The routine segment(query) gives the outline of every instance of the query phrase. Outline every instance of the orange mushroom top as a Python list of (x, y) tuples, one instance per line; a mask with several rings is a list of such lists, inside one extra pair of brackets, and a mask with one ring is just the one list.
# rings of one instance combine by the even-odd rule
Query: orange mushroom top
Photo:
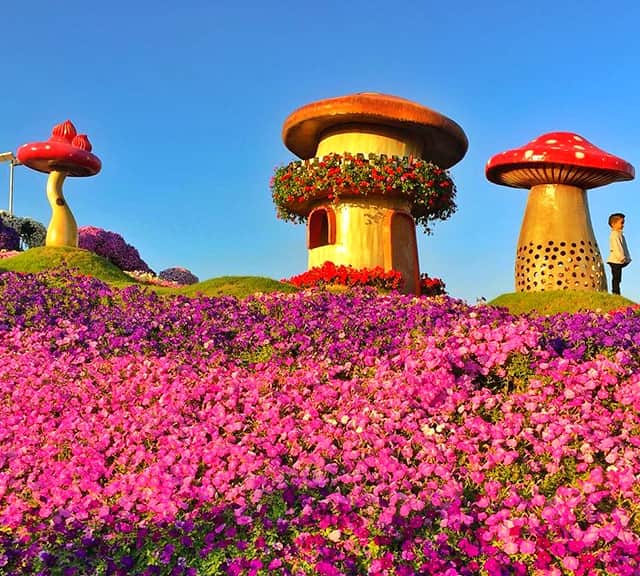
[(92, 147), (87, 136), (83, 134), (78, 134), (74, 125), (68, 120), (63, 123), (56, 125), (53, 129), (51, 137), (46, 142), (37, 142), (25, 144), (18, 148), (16, 156), (19, 162), (37, 171), (48, 173), (54, 171), (63, 172), (70, 176), (82, 177), (95, 175), (101, 170), (101, 160), (91, 152)]
[(487, 179), (492, 182), (518, 188), (530, 188), (535, 185), (552, 184), (561, 184), (575, 186), (586, 190), (619, 181), (632, 180), (635, 176), (634, 167), (628, 162), (597, 147), (581, 136), (570, 132), (550, 132), (542, 135), (521, 147), (497, 154), (487, 162), (485, 172)]
[(462, 128), (452, 120), (434, 110), (397, 96), (365, 92), (313, 102), (298, 109), (288, 116), (283, 126), (282, 137), (287, 148), (302, 159), (308, 159), (314, 156), (323, 133), (332, 128), (350, 124), (361, 126), (366, 125), (391, 127), (405, 131), (423, 143), (423, 157), (443, 168), (451, 167), (464, 157), (468, 147), (468, 140)]

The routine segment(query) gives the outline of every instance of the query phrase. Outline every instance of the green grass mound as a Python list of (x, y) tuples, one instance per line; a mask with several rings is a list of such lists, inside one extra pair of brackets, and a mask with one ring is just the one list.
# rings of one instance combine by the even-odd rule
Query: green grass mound
[(178, 294), (189, 296), (203, 295), (208, 296), (217, 296), (228, 295), (240, 298), (259, 292), (267, 293), (276, 291), (285, 292), (294, 292), (298, 290), (294, 286), (264, 277), (242, 276), (227, 276), (208, 280), (188, 286), (164, 287), (147, 284), (142, 284), (122, 271), (112, 263), (99, 255), (83, 249), (67, 247), (38, 247), (23, 252), (15, 256), (0, 260), (0, 271), (11, 271), (25, 273), (35, 273), (62, 267), (68, 268), (78, 274), (91, 276), (99, 279), (116, 288), (120, 288), (139, 283), (146, 288), (165, 295)]
[(109, 261), (87, 250), (69, 247), (37, 247), (25, 251), (15, 256), (0, 260), (0, 270), (27, 273), (36, 273), (51, 269), (63, 267), (68, 268), (79, 274), (92, 276), (116, 287), (122, 287), (136, 283), (134, 280)]
[(289, 293), (299, 291), (296, 287), (292, 285), (268, 278), (251, 276), (224, 276), (211, 279), (191, 285), (172, 289), (163, 289), (157, 290), (162, 293), (165, 292), (182, 294), (188, 296), (195, 296), (200, 294), (208, 296), (217, 296), (228, 295), (243, 298), (255, 293), (284, 292)]
[(489, 302), (489, 305), (505, 307), (515, 314), (534, 313), (546, 315), (564, 312), (571, 313), (590, 310), (607, 312), (613, 310), (637, 305), (636, 303), (622, 296), (596, 291), (578, 291), (561, 290), (557, 291), (527, 292), (508, 293), (501, 295)]

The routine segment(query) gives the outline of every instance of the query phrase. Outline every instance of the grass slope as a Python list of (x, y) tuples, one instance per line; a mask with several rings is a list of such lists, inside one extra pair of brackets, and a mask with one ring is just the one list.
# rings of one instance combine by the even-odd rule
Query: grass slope
[(610, 294), (606, 292), (561, 290), (561, 291), (527, 292), (508, 293), (501, 295), (489, 302), (489, 305), (505, 307), (515, 314), (522, 314), (532, 312), (545, 315), (563, 312), (573, 313), (581, 311), (591, 310), (604, 312), (636, 305), (636, 303), (622, 296)]
[[(254, 293), (285, 292), (294, 292), (298, 289), (289, 284), (268, 278), (251, 276), (225, 276), (211, 279), (188, 286), (170, 288), (141, 284), (123, 272), (109, 261), (87, 250), (67, 247), (41, 247), (28, 250), (12, 257), (0, 260), (0, 270), (28, 273), (35, 273), (54, 268), (65, 267), (73, 270), (80, 274), (93, 276), (117, 288), (138, 284), (161, 294), (180, 294), (188, 296), (204, 295), (209, 296), (232, 296), (243, 298)], [(545, 292), (524, 292), (504, 294), (489, 302), (490, 305), (506, 307), (513, 313), (520, 314), (534, 312), (541, 314), (552, 314), (560, 312), (576, 312), (586, 310), (608, 311), (635, 305), (636, 303), (624, 297), (601, 292), (581, 291), (549, 291)]]
[(228, 276), (207, 280), (193, 285), (169, 288), (139, 283), (123, 272), (111, 262), (87, 250), (68, 247), (38, 247), (23, 252), (15, 256), (0, 260), (0, 271), (10, 271), (26, 273), (35, 273), (54, 268), (65, 267), (79, 274), (93, 276), (117, 288), (137, 284), (161, 294), (172, 294), (216, 296), (227, 295), (242, 298), (257, 292), (269, 293), (274, 291), (287, 292), (298, 291), (294, 286), (265, 277), (242, 276), (234, 277)]
[(245, 276), (223, 276), (180, 288), (180, 293), (189, 296), (193, 296), (201, 293), (209, 296), (232, 295), (241, 298), (258, 292), (267, 293), (276, 291), (283, 292), (295, 292), (299, 290), (292, 285), (268, 278), (263, 277)]
[(15, 256), (0, 260), (0, 270), (27, 273), (35, 273), (54, 268), (66, 267), (80, 274), (93, 276), (111, 285), (122, 287), (136, 283), (132, 278), (127, 275), (111, 262), (87, 250), (68, 247), (37, 247), (23, 252)]

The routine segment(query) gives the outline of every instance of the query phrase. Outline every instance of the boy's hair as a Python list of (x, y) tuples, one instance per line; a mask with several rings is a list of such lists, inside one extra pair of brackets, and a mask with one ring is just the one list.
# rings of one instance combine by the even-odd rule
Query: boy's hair
[(612, 227), (614, 223), (622, 219), (625, 219), (625, 215), (622, 213), (612, 213), (609, 217), (608, 219), (608, 223), (610, 227)]

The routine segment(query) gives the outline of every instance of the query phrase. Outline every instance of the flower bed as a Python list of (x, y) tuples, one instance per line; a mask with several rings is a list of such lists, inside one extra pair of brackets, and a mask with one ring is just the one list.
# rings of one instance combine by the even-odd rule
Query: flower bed
[(456, 211), (455, 196), (455, 185), (446, 171), (423, 159), (372, 154), (367, 155), (346, 153), (342, 155), (333, 153), (320, 158), (295, 161), (285, 166), (277, 168), (271, 182), (272, 196), (279, 218), (295, 222), (303, 222), (309, 210), (309, 201), (321, 199), (331, 201), (343, 197), (363, 197), (371, 195), (404, 196), (409, 201), (412, 214), (417, 224), (422, 226), (427, 233), (431, 233), (431, 226), (434, 221), (447, 219)]
[(357, 269), (351, 266), (337, 265), (328, 261), (319, 267), (313, 267), (305, 272), (281, 281), (290, 283), (299, 288), (320, 287), (335, 284), (345, 286), (368, 286), (386, 290), (396, 290), (401, 287), (403, 280), (401, 272), (394, 270), (385, 271), (382, 267)]
[(134, 247), (126, 242), (120, 234), (92, 226), (84, 226), (79, 228), (78, 233), (78, 243), (79, 247), (90, 251), (108, 260), (124, 271), (144, 272), (153, 274), (153, 272), (140, 256), (138, 250)]
[(115, 292), (97, 280), (4, 273), (0, 278), (0, 570), (4, 574), (266, 574), (375, 575), (632, 574), (639, 573), (640, 375), (640, 322), (634, 311), (522, 319), (488, 306), (472, 307), (454, 299), (420, 299), (359, 289), (338, 295), (322, 292), (255, 296), (242, 301), (231, 298), (162, 298), (134, 287)]
[(430, 277), (425, 273), (420, 274), (420, 291), (422, 295), (427, 296), (437, 296), (446, 295), (446, 288), (445, 284), (441, 279), (437, 278)]

